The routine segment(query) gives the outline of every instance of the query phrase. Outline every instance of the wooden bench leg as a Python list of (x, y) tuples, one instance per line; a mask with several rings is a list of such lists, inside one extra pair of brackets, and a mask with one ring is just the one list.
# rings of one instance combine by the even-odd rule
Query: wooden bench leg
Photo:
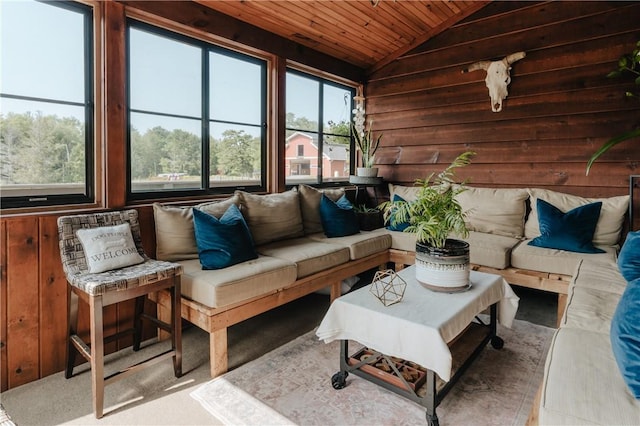
[(558, 293), (557, 319), (557, 323), (556, 324), (559, 329), (560, 325), (560, 324), (564, 314), (566, 307), (568, 298), (567, 294)]
[(330, 290), (330, 303), (331, 303), (336, 299), (341, 296), (342, 285), (342, 281), (339, 281), (332, 284), (331, 283)]
[[(172, 315), (171, 304), (169, 304), (169, 307), (162, 305), (164, 304), (159, 301), (162, 296), (159, 291), (156, 297), (158, 298), (156, 305), (156, 313), (158, 320), (168, 324), (172, 324)], [(163, 341), (171, 338), (171, 333), (168, 332), (158, 327), (158, 340)], [(178, 304), (178, 311), (182, 310), (180, 304)]]
[(171, 313), (172, 317), (170, 322), (172, 331), (171, 335), (172, 339), (172, 348), (175, 352), (173, 359), (174, 371), (175, 377), (182, 377), (182, 329), (181, 306), (181, 277), (176, 275), (173, 279), (174, 286), (170, 289), (172, 301), (171, 306)]
[(227, 328), (223, 328), (221, 329), (210, 331), (210, 361), (211, 377), (214, 378), (227, 372), (228, 368), (227, 336)]

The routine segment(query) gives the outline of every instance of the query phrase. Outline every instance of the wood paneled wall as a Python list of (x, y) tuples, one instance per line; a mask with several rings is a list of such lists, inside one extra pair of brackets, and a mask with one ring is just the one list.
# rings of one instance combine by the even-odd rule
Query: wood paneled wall
[[(621, 54), (627, 52), (640, 36), (640, 3), (569, 2), (535, 3), (496, 2), (372, 75), (366, 87), (368, 113), (372, 114), (375, 128), (384, 131), (383, 146), (377, 158), (386, 180), (408, 184), (451, 161), (461, 150), (474, 149), (478, 154), (473, 164), (460, 172), (478, 186), (539, 186), (587, 196), (607, 196), (627, 193), (628, 174), (639, 173), (640, 146), (630, 142), (614, 149), (599, 162), (587, 178), (584, 174), (585, 163), (593, 151), (610, 137), (628, 128), (637, 118), (637, 105), (625, 102), (621, 96), (627, 85), (604, 77)], [(2, 391), (63, 370), (67, 324), (66, 284), (59, 259), (56, 219), (59, 214), (47, 213), (0, 218), (0, 387)], [(106, 209), (125, 208), (124, 121), (123, 77), (124, 15), (123, 4), (136, 4), (169, 20), (172, 10), (163, 2), (105, 2), (105, 17), (107, 25), (104, 50), (106, 59), (104, 129), (108, 142), (105, 146)], [(498, 57), (524, 49), (528, 56), (514, 65), (510, 94), (501, 113), (491, 113), (483, 72), (461, 74), (462, 68), (477, 60)], [(278, 57), (285, 55), (288, 44), (277, 38), (270, 39), (251, 27), (244, 33), (240, 24), (232, 21), (233, 36), (249, 43), (257, 39), (262, 50), (271, 42)], [(132, 304), (110, 306), (104, 316), (108, 331), (130, 326)], [(155, 239), (151, 206), (138, 206), (146, 253), (154, 253)], [(195, 16), (203, 10), (189, 3), (176, 1), (171, 7), (188, 7), (177, 14), (181, 25), (204, 25)], [(295, 59), (314, 65), (328, 62), (325, 56), (316, 57), (308, 49), (294, 49)], [(358, 72), (333, 62), (329, 70), (344, 70), (343, 77), (352, 78)], [(125, 339), (107, 348), (112, 351), (131, 344)], [(87, 330), (86, 320), (80, 329)], [(231, 30), (219, 25), (220, 31)]]
[[(630, 52), (640, 38), (640, 2), (494, 2), (370, 76), (366, 86), (367, 115), (374, 120), (374, 129), (383, 132), (383, 141), (376, 160), (386, 181), (411, 184), (414, 180), (440, 170), (461, 152), (471, 150), (478, 152), (472, 164), (459, 172), (460, 178), (470, 178), (472, 185), (491, 187), (543, 187), (558, 191), (593, 197), (627, 194), (629, 175), (640, 173), (640, 144), (636, 141), (621, 144), (602, 157), (594, 166), (589, 176), (585, 176), (586, 162), (594, 151), (609, 138), (629, 129), (638, 123), (638, 103), (624, 99), (624, 92), (634, 85), (628, 80), (606, 78), (606, 74), (614, 69), (620, 55)], [(492, 112), (482, 70), (464, 74), (461, 70), (477, 60), (498, 59), (517, 51), (525, 51), (528, 56), (513, 65), (509, 95), (500, 114)]]

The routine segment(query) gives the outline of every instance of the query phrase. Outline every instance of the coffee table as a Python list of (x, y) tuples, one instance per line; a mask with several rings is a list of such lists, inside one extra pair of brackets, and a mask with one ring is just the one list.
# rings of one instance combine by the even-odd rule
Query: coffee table
[[(497, 321), (510, 328), (517, 310), (519, 299), (505, 280), (499, 275), (471, 271), (469, 291), (454, 293), (435, 292), (422, 287), (415, 278), (415, 267), (411, 266), (397, 273), (406, 281), (407, 285), (402, 301), (386, 307), (369, 290), (367, 286), (340, 297), (333, 302), (316, 332), (317, 336), (327, 343), (334, 340), (340, 340), (340, 370), (332, 378), (332, 386), (337, 389), (345, 387), (349, 373), (353, 373), (410, 399), (426, 408), (426, 417), (429, 424), (435, 426), (439, 424), (436, 408), (455, 383), (489, 342), (496, 348), (501, 348), (504, 342), (497, 334)], [(452, 376), (452, 355), (449, 345), (474, 323), (473, 328), (481, 327), (485, 334), (473, 351)], [(396, 362), (398, 358), (416, 363), (426, 369), (426, 392), (422, 397), (401, 375)], [(376, 358), (385, 360), (398, 377), (395, 381), (400, 383), (393, 384), (370, 371)], [(376, 355), (363, 362), (349, 357), (348, 340), (359, 342)], [(440, 391), (436, 393), (436, 374), (447, 383)], [(488, 324), (484, 322), (477, 316), (488, 308), (490, 312)]]

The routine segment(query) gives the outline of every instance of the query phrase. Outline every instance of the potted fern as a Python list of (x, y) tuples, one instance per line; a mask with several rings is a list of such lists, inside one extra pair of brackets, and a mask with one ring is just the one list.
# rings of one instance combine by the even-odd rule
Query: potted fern
[(466, 181), (459, 184), (455, 184), (455, 169), (468, 165), (475, 153), (468, 151), (461, 154), (446, 168), (438, 174), (433, 173), (425, 179), (418, 179), (415, 184), (420, 187), (417, 198), (411, 201), (391, 201), (383, 203), (384, 219), (396, 227), (405, 224), (409, 225), (403, 231), (416, 234), (416, 278), (420, 283), (429, 288), (441, 291), (461, 291), (469, 287), (469, 243), (450, 237), (454, 235), (465, 238), (469, 235), (465, 222), (466, 214), (455, 197), (466, 189)]

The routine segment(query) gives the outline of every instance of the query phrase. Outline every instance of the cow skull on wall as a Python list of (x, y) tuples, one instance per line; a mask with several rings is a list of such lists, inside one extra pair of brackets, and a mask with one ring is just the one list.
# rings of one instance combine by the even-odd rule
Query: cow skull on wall
[(489, 91), (489, 95), (491, 99), (492, 112), (501, 112), (503, 100), (508, 96), (507, 87), (511, 80), (510, 76), (511, 64), (525, 57), (525, 52), (517, 52), (507, 56), (501, 60), (495, 61), (478, 61), (462, 71), (464, 73), (482, 69), (487, 71), (485, 81)]

